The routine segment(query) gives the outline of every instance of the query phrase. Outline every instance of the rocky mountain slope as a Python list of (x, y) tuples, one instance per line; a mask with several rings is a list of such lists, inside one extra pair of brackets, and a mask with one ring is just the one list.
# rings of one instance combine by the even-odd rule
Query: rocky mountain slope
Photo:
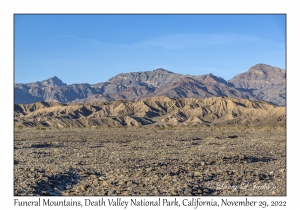
[(240, 88), (245, 89), (251, 91), (255, 95), (257, 100), (264, 100), (272, 103), (281, 105), (285, 105), (286, 95), (286, 71), (279, 68), (261, 64), (259, 64), (250, 68), (247, 72), (240, 74), (228, 81), (233, 84), (236, 88)]
[(14, 90), (15, 98), (15, 103), (26, 104), (43, 101), (50, 102), (73, 103), (92, 103), (119, 100), (131, 100), (136, 101), (146, 97), (157, 96), (166, 96), (174, 98), (192, 97), (197, 98), (203, 98), (217, 96), (222, 96), (255, 100), (263, 100), (278, 105), (285, 105), (286, 96), (286, 85), (285, 87), (286, 72), (281, 69), (263, 64), (259, 64), (252, 67), (246, 72), (238, 75), (226, 82), (223, 78), (211, 74), (196, 76), (177, 74), (160, 68), (154, 71), (136, 72), (116, 75), (107, 81), (98, 83), (93, 85), (87, 84), (76, 84), (68, 85), (64, 83), (56, 77), (51, 78), (40, 82), (24, 84), (15, 84)]
[(50, 102), (39, 102), (32, 104), (15, 104), (14, 111), (14, 115), (15, 125), (36, 126), (82, 127), (105, 126), (116, 126), (125, 125), (129, 126), (148, 125), (205, 125), (269, 125), (285, 125), (286, 111), (285, 107), (280, 107), (261, 101), (262, 102), (235, 98), (216, 97), (200, 99), (194, 98), (188, 98), (174, 99), (163, 96), (157, 96), (142, 99), (136, 102), (123, 100), (111, 102), (104, 102), (92, 104), (65, 104)]

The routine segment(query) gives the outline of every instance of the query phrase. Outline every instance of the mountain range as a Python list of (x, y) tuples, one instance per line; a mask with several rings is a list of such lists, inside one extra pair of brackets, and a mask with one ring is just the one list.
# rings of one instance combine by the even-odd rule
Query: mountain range
[(161, 68), (152, 71), (123, 73), (117, 75), (104, 82), (93, 84), (84, 83), (67, 85), (55, 76), (46, 80), (38, 82), (24, 84), (20, 83), (14, 85), (14, 104), (29, 104), (43, 101), (47, 102), (72, 103), (87, 104), (120, 100), (138, 101), (146, 97), (161, 96), (166, 96), (170, 98), (192, 98), (225, 97), (264, 101), (280, 106), (285, 106), (286, 102), (286, 71), (282, 69), (264, 64), (257, 64), (244, 73), (239, 74), (227, 81), (220, 77), (210, 74), (195, 76), (179, 74), (174, 73)]

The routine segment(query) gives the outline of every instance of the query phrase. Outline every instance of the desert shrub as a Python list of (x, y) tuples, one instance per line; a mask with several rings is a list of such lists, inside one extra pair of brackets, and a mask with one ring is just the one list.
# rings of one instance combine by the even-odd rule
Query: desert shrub
[(246, 129), (246, 127), (240, 126), (236, 128), (241, 131), (245, 131)]
[(264, 131), (270, 132), (271, 131), (271, 127), (264, 127), (263, 130)]
[(22, 125), (18, 125), (17, 128), (19, 129), (23, 129), (25, 127)]
[(159, 130), (165, 130), (165, 128), (164, 127), (160, 127)]

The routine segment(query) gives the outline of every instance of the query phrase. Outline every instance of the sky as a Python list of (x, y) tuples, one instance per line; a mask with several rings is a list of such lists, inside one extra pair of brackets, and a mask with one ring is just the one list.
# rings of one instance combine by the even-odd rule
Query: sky
[(40, 15), (14, 14), (14, 75), (15, 83), (26, 83), (40, 81), (56, 76), (67, 84), (82, 83), (94, 84), (105, 81), (120, 73), (147, 71), (163, 68), (174, 73), (194, 75), (213, 74), (228, 80), (236, 75), (247, 71), (250, 67), (260, 63), (266, 64), (284, 69), (286, 68), (286, 15), (259, 15), (255, 14), (249, 15), (199, 15), (195, 14), (179, 15), (112, 15), (69, 15)]

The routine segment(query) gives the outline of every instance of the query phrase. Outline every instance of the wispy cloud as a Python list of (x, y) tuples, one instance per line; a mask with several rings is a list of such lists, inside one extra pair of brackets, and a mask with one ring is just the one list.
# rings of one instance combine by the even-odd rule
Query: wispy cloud
[(223, 34), (176, 34), (163, 36), (155, 39), (149, 40), (145, 40), (134, 44), (135, 47), (145, 48), (152, 47), (161, 47), (167, 49), (173, 49), (192, 48), (201, 46), (212, 45), (224, 45), (236, 43), (249, 42), (273, 42), (273, 41), (254, 36), (239, 34), (225, 33)]
[(43, 37), (48, 38), (68, 38), (66, 39), (73, 38), (79, 38), (79, 36), (71, 34), (62, 34), (58, 35), (48, 35)]
[(256, 36), (250, 35), (241, 34), (233, 33), (214, 33), (210, 34), (202, 33), (185, 33), (181, 34), (171, 34), (149, 39), (137, 41), (134, 43), (108, 43), (102, 40), (100, 40), (94, 37), (87, 37), (83, 38), (76, 35), (59, 35), (54, 37), (66, 39), (75, 39), (77, 42), (90, 47), (110, 47), (117, 48), (115, 47), (130, 48), (132, 47), (137, 48), (147, 48), (160, 47), (166, 49), (174, 49), (195, 48), (203, 46), (218, 45), (242, 44), (244, 43), (259, 44), (257, 43), (276, 45), (284, 45), (284, 43), (280, 43), (276, 42)]

